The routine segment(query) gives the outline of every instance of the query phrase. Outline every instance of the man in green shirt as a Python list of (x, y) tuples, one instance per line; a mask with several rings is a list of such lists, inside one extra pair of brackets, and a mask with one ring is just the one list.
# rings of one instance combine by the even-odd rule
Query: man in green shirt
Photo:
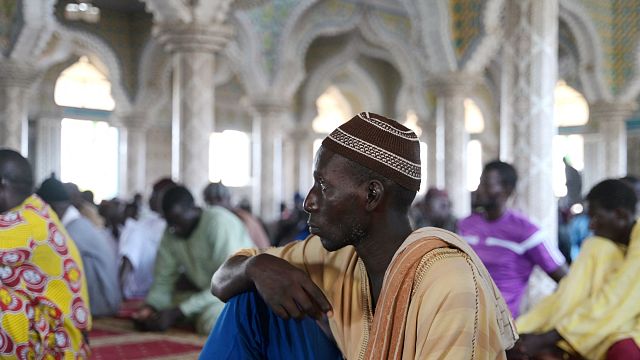
[(167, 222), (167, 227), (160, 243), (156, 260), (153, 283), (142, 308), (133, 315), (138, 327), (144, 330), (163, 331), (180, 319), (186, 319), (194, 322), (197, 332), (204, 334), (209, 334), (225, 304), (208, 292), (212, 275), (225, 260), (239, 249), (253, 246), (242, 222), (232, 213), (222, 207), (216, 206), (204, 210), (196, 206), (192, 195), (185, 187), (179, 186), (166, 191), (162, 203), (163, 215)]

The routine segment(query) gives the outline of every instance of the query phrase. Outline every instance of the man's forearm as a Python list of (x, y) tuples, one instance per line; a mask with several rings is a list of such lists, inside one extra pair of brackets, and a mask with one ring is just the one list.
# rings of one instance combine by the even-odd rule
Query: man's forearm
[(231, 297), (250, 289), (254, 286), (253, 282), (247, 275), (246, 269), (251, 257), (241, 255), (237, 255), (228, 259), (214, 274), (211, 281), (211, 293), (224, 302), (228, 301)]

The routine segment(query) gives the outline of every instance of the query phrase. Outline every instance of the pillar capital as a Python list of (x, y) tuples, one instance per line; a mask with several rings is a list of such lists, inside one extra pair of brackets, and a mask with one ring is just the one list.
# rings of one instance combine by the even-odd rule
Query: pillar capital
[(250, 108), (255, 112), (259, 114), (273, 114), (286, 113), (291, 110), (291, 104), (287, 102), (276, 99), (266, 98), (259, 98), (251, 101)]
[(4, 86), (11, 86), (23, 88), (28, 88), (34, 81), (37, 77), (38, 73), (35, 67), (30, 65), (9, 60), (0, 62), (0, 83)]
[(446, 74), (430, 76), (427, 80), (427, 86), (434, 91), (437, 95), (444, 96), (465, 95), (472, 91), (473, 89), (481, 80), (479, 75), (473, 73), (461, 72), (451, 72)]
[(201, 24), (191, 23), (187, 24), (181, 23), (165, 23), (157, 26), (154, 30), (155, 35), (164, 46), (166, 51), (172, 53), (195, 52), (214, 53), (222, 49), (233, 36), (233, 27), (223, 24)]
[(589, 105), (590, 118), (598, 122), (623, 121), (630, 117), (638, 107), (638, 103), (634, 102), (599, 101)]
[(130, 131), (146, 131), (149, 127), (147, 119), (147, 113), (140, 111), (132, 111), (134, 112), (120, 113), (116, 113), (112, 116), (111, 121), (111, 125), (118, 127), (123, 127)]

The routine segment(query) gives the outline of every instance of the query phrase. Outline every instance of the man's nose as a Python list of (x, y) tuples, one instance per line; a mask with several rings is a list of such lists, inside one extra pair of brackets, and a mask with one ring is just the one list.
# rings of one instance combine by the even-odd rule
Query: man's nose
[(303, 205), (304, 210), (308, 213), (310, 213), (316, 210), (317, 209), (317, 205), (315, 197), (312, 193), (312, 191), (310, 191), (305, 198)]

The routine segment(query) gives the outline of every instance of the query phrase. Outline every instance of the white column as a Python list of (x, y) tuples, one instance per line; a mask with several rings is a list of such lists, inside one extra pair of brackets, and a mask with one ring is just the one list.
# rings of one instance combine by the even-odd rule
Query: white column
[(437, 146), (437, 128), (436, 119), (431, 119), (431, 121), (425, 123), (423, 127), (422, 140), (427, 143), (427, 157), (426, 164), (421, 165), (427, 167), (427, 186), (430, 187), (436, 187), (434, 186), (444, 187), (444, 174), (442, 173), (440, 182), (438, 182), (438, 163), (437, 153), (438, 155)]
[(0, 147), (7, 147), (21, 152), (24, 156), (28, 156), (28, 120), (27, 116), (28, 104), (29, 88), (35, 78), (35, 72), (32, 68), (18, 64), (12, 61), (4, 61), (0, 63)]
[(51, 175), (51, 173), (55, 173), (58, 180), (61, 175), (61, 128), (62, 112), (51, 112), (53, 113), (40, 114), (36, 122), (36, 147), (35, 162), (34, 166), (36, 183), (40, 183)]
[[(277, 219), (279, 215), (279, 205), (284, 200), (283, 176), (284, 172), (283, 163), (283, 135), (291, 122), (290, 108), (285, 105), (269, 102), (253, 103), (255, 115), (254, 132), (257, 136), (254, 150), (254, 193), (253, 199), (255, 208), (266, 223)], [(257, 151), (258, 158), (255, 157)]]
[(312, 135), (314, 133), (312, 129), (305, 127), (301, 127), (293, 130), (290, 134), (291, 139), (295, 142), (295, 149), (293, 153), (295, 156), (294, 162), (295, 168), (296, 181), (294, 185), (294, 191), (298, 191), (304, 197), (312, 185), (313, 179), (312, 175), (313, 169), (313, 143), (314, 139)]
[(146, 163), (147, 153), (146, 149), (147, 143), (147, 138), (146, 114), (143, 112), (133, 111), (126, 114), (116, 114), (112, 119), (112, 126), (118, 127), (119, 137), (119, 195), (129, 198), (137, 193), (146, 194)]
[[(557, 76), (558, 0), (508, 0), (507, 5), (505, 39), (503, 50), (503, 77), (501, 93), (502, 126), (512, 123), (513, 127), (501, 130), (501, 154), (504, 160), (511, 161), (518, 171), (519, 179), (515, 199), (515, 207), (520, 209), (553, 238), (557, 237), (557, 205), (552, 186), (552, 141), (557, 132), (553, 120), (553, 97)], [(502, 144), (513, 147), (505, 150)]]
[(161, 28), (158, 34), (158, 38), (172, 54), (173, 69), (172, 116), (172, 176), (185, 184), (196, 198), (200, 198), (202, 190), (208, 182), (209, 166), (209, 137), (214, 128), (214, 108), (215, 104), (214, 81), (215, 52), (221, 49), (231, 36), (231, 30), (228, 26), (212, 24), (208, 26), (193, 24)]
[(430, 151), (436, 150), (436, 185), (447, 190), (452, 203), (452, 211), (455, 216), (460, 217), (468, 216), (470, 209), (470, 193), (466, 187), (467, 171), (466, 150), (469, 136), (465, 128), (465, 121), (464, 100), (467, 93), (476, 82), (477, 78), (467, 75), (456, 73), (433, 80), (430, 84), (437, 94), (436, 123), (436, 146), (433, 150), (430, 146)]
[(605, 102), (598, 102), (590, 105), (590, 121), (593, 121), (600, 135), (600, 143), (599, 150), (603, 157), (603, 166), (601, 174), (603, 178), (620, 177), (626, 175), (627, 169), (627, 140), (626, 125), (625, 121), (631, 116), (637, 107), (637, 103)]
[(584, 168), (582, 172), (583, 180), (583, 197), (595, 184), (604, 179), (603, 174), (604, 157), (601, 151), (599, 151), (600, 135), (596, 133), (583, 134), (584, 144)]

